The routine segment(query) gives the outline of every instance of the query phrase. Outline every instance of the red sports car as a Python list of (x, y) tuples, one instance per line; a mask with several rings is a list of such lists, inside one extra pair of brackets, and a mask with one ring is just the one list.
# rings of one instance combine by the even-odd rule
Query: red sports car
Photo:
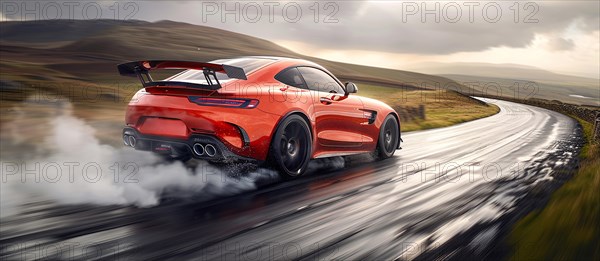
[[(121, 75), (139, 77), (144, 88), (138, 91), (129, 104), (126, 113), (126, 126), (123, 131), (124, 144), (139, 150), (148, 150), (176, 159), (187, 160), (193, 157), (209, 161), (252, 160), (258, 163), (269, 162), (276, 167), (286, 176), (299, 176), (305, 171), (310, 159), (372, 152), (379, 160), (391, 157), (402, 141), (398, 114), (389, 106), (379, 101), (354, 95), (358, 89), (354, 83), (343, 84), (331, 73), (317, 64), (305, 60), (273, 57), (240, 57), (240, 58), (216, 60), (208, 63), (184, 61), (139, 61), (120, 64), (118, 68)], [(148, 72), (158, 69), (178, 69), (178, 73), (163, 80), (154, 80)]]

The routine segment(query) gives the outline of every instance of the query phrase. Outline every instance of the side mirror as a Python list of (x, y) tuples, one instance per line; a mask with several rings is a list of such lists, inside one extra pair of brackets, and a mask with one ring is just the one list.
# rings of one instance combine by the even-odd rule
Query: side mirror
[(358, 92), (358, 88), (355, 84), (351, 82), (347, 82), (345, 85), (346, 91), (346, 95), (349, 95), (351, 93), (356, 93)]

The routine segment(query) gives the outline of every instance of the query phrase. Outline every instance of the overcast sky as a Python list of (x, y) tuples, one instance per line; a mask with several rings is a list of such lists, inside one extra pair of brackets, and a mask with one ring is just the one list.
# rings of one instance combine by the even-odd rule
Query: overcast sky
[[(534, 66), (554, 71), (585, 76), (600, 77), (600, 1), (519, 1), (471, 1), (467, 2), (407, 1), (287, 1), (280, 2), (242, 1), (134, 1), (129, 5), (122, 3), (117, 7), (119, 19), (128, 18), (152, 21), (173, 20), (221, 28), (267, 39), (301, 53), (326, 59), (402, 69), (408, 69), (430, 62), (467, 62), (508, 63)], [(115, 15), (113, 2), (100, 2), (105, 19)], [(74, 8), (76, 15), (83, 10), (85, 1), (79, 6)], [(93, 16), (93, 8), (88, 8), (88, 13)], [(47, 13), (52, 13), (52, 8), (47, 8)], [(4, 18), (12, 18), (6, 14)]]

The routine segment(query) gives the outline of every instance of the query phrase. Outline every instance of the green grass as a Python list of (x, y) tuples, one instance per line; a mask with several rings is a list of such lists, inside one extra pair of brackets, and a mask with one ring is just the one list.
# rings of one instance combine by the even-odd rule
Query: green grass
[[(405, 90), (397, 88), (378, 86), (370, 84), (359, 83), (359, 95), (380, 100), (388, 104), (398, 111), (401, 117), (401, 125), (402, 131), (410, 131), (444, 127), (485, 117), (495, 114), (500, 111), (496, 105), (486, 105), (464, 95), (452, 91), (442, 90)], [(416, 109), (421, 105), (425, 105), (425, 120), (411, 115), (411, 111)]]
[(584, 133), (588, 142), (581, 152), (580, 156), (581, 160), (580, 167), (572, 179), (555, 192), (544, 209), (531, 213), (517, 223), (514, 227), (509, 237), (509, 243), (513, 246), (514, 252), (511, 259), (516, 260), (600, 260), (600, 147), (598, 143), (590, 143), (593, 125), (578, 118), (584, 129)]

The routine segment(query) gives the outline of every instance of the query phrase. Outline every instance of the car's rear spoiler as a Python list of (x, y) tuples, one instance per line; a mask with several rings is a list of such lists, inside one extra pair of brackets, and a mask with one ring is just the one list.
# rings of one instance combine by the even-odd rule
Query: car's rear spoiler
[[(188, 61), (174, 61), (152, 60), (146, 61), (138, 61), (123, 63), (118, 65), (119, 73), (124, 76), (138, 77), (144, 87), (155, 85), (167, 85), (165, 84), (181, 85), (213, 89), (219, 89), (221, 86), (215, 74), (217, 72), (225, 73), (230, 78), (247, 80), (246, 74), (243, 68), (222, 64), (207, 63)], [(207, 85), (184, 82), (154, 81), (148, 72), (157, 69), (188, 69), (203, 70), (207, 83)]]

